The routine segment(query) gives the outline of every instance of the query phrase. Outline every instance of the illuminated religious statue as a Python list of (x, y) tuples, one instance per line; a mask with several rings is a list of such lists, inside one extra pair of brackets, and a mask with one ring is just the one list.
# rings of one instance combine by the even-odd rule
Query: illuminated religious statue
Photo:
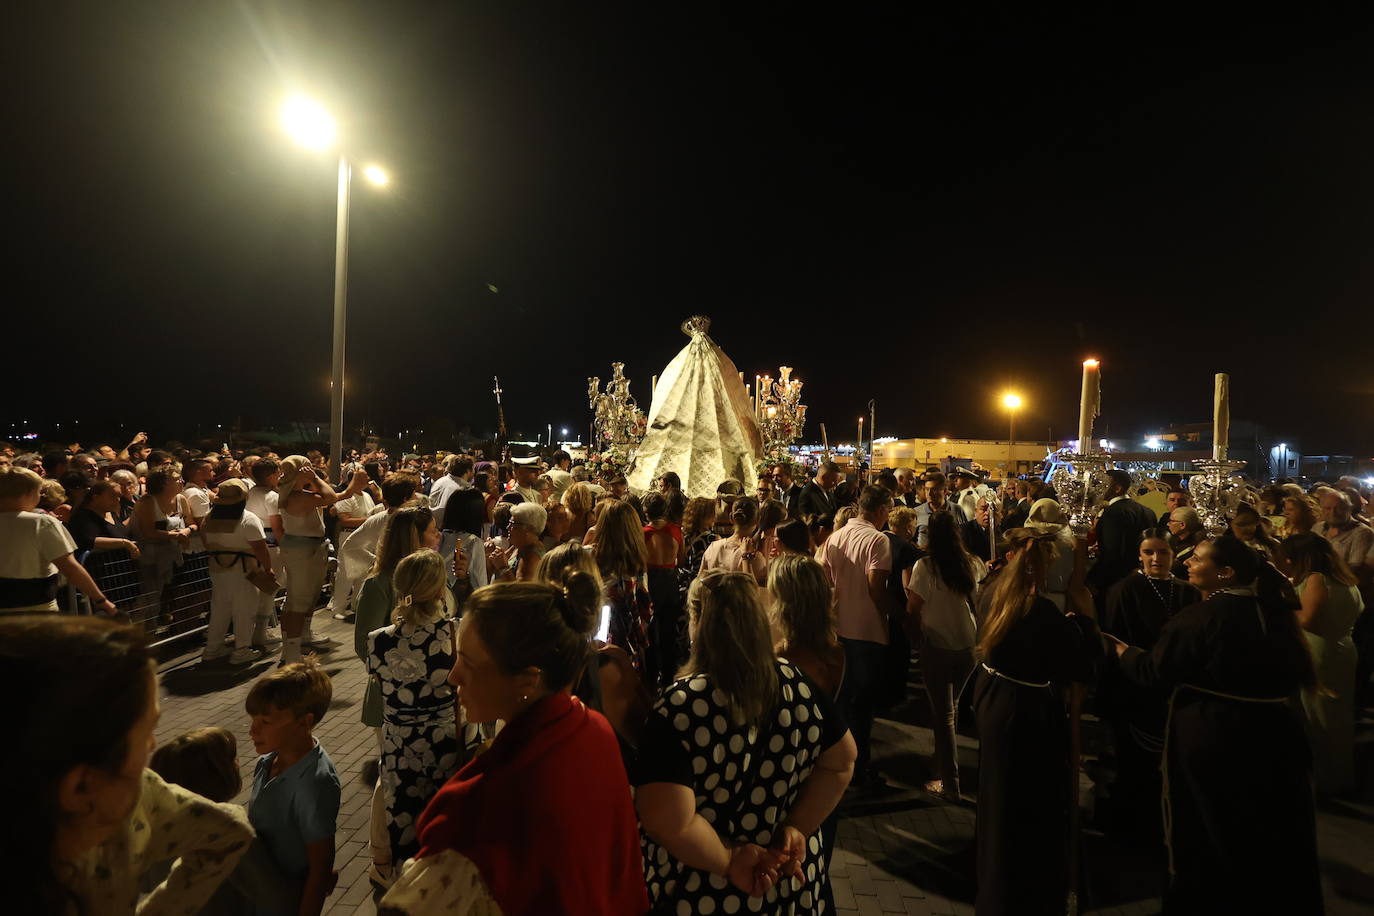
[(763, 456), (763, 435), (737, 367), (709, 337), (710, 318), (695, 316), (682, 323), (682, 330), (691, 339), (660, 375), (649, 412), (647, 433), (639, 444), (628, 480), (631, 489), (637, 492), (648, 491), (661, 476), (670, 471), (679, 475), (686, 497), (714, 497), (718, 485), (727, 478), (737, 479), (749, 493), (758, 485), (755, 464)]

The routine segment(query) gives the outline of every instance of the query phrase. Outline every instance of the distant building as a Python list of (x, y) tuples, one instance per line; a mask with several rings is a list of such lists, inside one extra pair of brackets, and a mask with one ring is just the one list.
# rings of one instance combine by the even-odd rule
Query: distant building
[[(1232, 420), (1229, 433), (1228, 458), (1247, 463), (1242, 473), (1251, 479), (1264, 480), (1282, 477), (1299, 477), (1304, 458), (1296, 443), (1279, 439), (1276, 434), (1261, 425), (1245, 420)], [(1178, 424), (1163, 428), (1145, 438), (1141, 451), (1160, 456), (1155, 460), (1183, 467), (1184, 462), (1170, 460), (1167, 453), (1188, 453), (1186, 463), (1191, 466), (1191, 458), (1211, 458), (1213, 447), (1213, 424), (1209, 423)]]
[(937, 467), (946, 472), (958, 466), (969, 467), (975, 464), (999, 479), (1008, 476), (1009, 445), (1012, 476), (1032, 473), (1043, 463), (1051, 447), (1045, 442), (1019, 440), (1011, 447), (1008, 440), (979, 440), (942, 437), (919, 437), (906, 439), (877, 439), (872, 445), (872, 466), (879, 469), (905, 467), (921, 469)]

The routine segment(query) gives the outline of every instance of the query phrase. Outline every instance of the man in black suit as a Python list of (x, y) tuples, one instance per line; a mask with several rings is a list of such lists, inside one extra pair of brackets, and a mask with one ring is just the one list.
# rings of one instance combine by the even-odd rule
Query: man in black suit
[(800, 498), (804, 488), (801, 484), (796, 483), (793, 477), (791, 466), (787, 464), (776, 464), (772, 470), (772, 474), (775, 491), (775, 498), (783, 502), (786, 507), (788, 519), (796, 519), (801, 517)]
[(985, 562), (990, 562), (994, 559), (992, 537), (994, 532), (990, 525), (990, 510), (992, 514), (991, 521), (996, 521), (996, 532), (1000, 534), (1004, 530), (999, 502), (996, 497), (991, 495), (976, 502), (975, 517), (963, 523), (960, 527), (961, 536), (967, 551)]
[(1097, 538), (1098, 556), (1096, 562), (1087, 574), (1087, 581), (1094, 589), (1100, 607), (1109, 588), (1135, 570), (1139, 564), (1139, 545), (1143, 531), (1157, 527), (1157, 519), (1149, 509), (1128, 497), (1132, 482), (1129, 473), (1120, 469), (1113, 469), (1107, 472), (1109, 483), (1107, 494), (1107, 505), (1097, 521)]
[(1030, 497), (1030, 482), (1023, 480), (1015, 480), (1010, 484), (1014, 489), (1015, 496), (1004, 506), (1005, 525), (1007, 529), (1024, 526), (1033, 502)]
[(798, 500), (799, 515), (808, 521), (823, 516), (833, 516), (839, 507), (834, 491), (840, 475), (840, 468), (833, 461), (823, 461), (819, 467), (815, 478), (803, 487)]

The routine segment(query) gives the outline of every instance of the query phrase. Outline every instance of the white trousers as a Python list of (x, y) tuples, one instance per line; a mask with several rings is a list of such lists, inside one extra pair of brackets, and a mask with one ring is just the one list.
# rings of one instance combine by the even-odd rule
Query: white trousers
[(217, 569), (215, 558), (210, 558), (212, 591), (205, 652), (209, 655), (217, 654), (224, 649), (225, 638), (231, 624), (237, 648), (250, 647), (259, 610), (261, 592), (246, 578), (241, 563), (236, 563), (228, 569)]

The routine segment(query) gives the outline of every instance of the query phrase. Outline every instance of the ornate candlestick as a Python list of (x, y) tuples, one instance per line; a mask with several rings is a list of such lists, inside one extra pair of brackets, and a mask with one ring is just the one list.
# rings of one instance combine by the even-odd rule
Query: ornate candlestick
[(1194, 503), (1210, 537), (1220, 536), (1228, 529), (1231, 517), (1240, 504), (1244, 490), (1244, 484), (1238, 473), (1245, 467), (1245, 461), (1236, 461), (1228, 459), (1230, 418), (1229, 395), (1229, 374), (1218, 372), (1215, 376), (1214, 400), (1213, 455), (1211, 459), (1195, 460), (1194, 464), (1202, 473), (1193, 477), (1189, 484)]
[(803, 382), (791, 378), (792, 367), (783, 366), (779, 368), (780, 378), (776, 380), (766, 376), (761, 379), (761, 386), (758, 391), (758, 418), (763, 435), (765, 455), (783, 452), (800, 437), (807, 407), (799, 402)]
[(1107, 490), (1108, 480), (1106, 473), (1112, 466), (1111, 459), (1106, 454), (1074, 452), (1064, 448), (1058, 454), (1057, 466), (1050, 480), (1057, 499), (1068, 515), (1071, 529), (1076, 536), (1085, 537), (1091, 529)]
[(1239, 506), (1245, 491), (1245, 485), (1240, 473), (1245, 467), (1246, 462), (1219, 458), (1195, 460), (1193, 463), (1201, 473), (1190, 478), (1188, 489), (1209, 537), (1219, 537), (1228, 530), (1231, 517)]
[(629, 391), (630, 380), (623, 375), (624, 364), (618, 362), (612, 364), (613, 376), (607, 383), (603, 394), (599, 377), (588, 378), (589, 407), (594, 413), (594, 448), (599, 452), (603, 464), (608, 463), (617, 470), (627, 473), (633, 462), (634, 454), (647, 429), (646, 417)]

